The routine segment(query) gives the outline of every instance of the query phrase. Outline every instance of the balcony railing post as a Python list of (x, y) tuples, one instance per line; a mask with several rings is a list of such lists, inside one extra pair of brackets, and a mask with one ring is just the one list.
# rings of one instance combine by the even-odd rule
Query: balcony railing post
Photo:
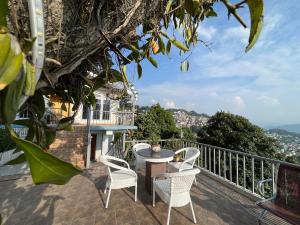
[(206, 146), (204, 147), (205, 153), (205, 169), (207, 169), (207, 147)]
[(243, 182), (244, 180), (243, 184), (244, 190), (246, 187), (246, 170), (245, 166), (246, 168), (245, 161), (245, 155), (243, 155)]
[(275, 191), (276, 193), (275, 186), (275, 166), (273, 162), (272, 165), (272, 192), (274, 197)]
[[(265, 161), (261, 160), (261, 180), (264, 180), (264, 162)], [(262, 186), (262, 192), (264, 195), (264, 186)]]
[(214, 174), (216, 174), (216, 163), (215, 160), (216, 162), (216, 157), (214, 156), (216, 156), (215, 152), (215, 148), (213, 148), (213, 155), (214, 161), (213, 159), (214, 163)]
[(239, 186), (239, 161), (238, 163), (239, 160), (239, 156), (237, 152), (236, 154), (236, 185)]
[(211, 147), (209, 147), (209, 170), (211, 173)]
[(226, 151), (224, 150), (223, 149), (224, 153), (224, 179), (226, 179)]
[(252, 193), (256, 192), (255, 191), (255, 185), (254, 187), (255, 183), (255, 179), (254, 164), (254, 158), (253, 157), (251, 158), (252, 162), (251, 165), (252, 163)]
[(230, 180), (232, 183), (232, 155), (230, 151), (229, 154), (229, 160), (230, 174)]
[(218, 150), (218, 167), (219, 171), (218, 169), (219, 176), (221, 176), (221, 153), (219, 148)]

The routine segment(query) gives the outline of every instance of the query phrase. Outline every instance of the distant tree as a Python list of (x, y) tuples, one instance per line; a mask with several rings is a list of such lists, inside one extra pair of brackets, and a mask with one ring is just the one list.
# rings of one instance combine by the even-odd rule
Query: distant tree
[(191, 128), (187, 127), (183, 127), (181, 128), (182, 134), (182, 135), (185, 140), (196, 141), (196, 133), (194, 132), (193, 131)]
[(253, 124), (247, 119), (241, 116), (229, 113), (223, 112), (218, 112), (211, 117), (208, 121), (207, 125), (201, 130), (198, 133), (199, 142), (235, 150), (243, 152), (250, 153), (271, 158), (277, 158), (282, 159), (282, 155), (278, 154), (279, 145), (275, 139), (267, 136), (263, 129)]
[(155, 135), (159, 136), (163, 139), (166, 139), (179, 136), (179, 130), (176, 126), (175, 120), (174, 119), (171, 113), (164, 109), (158, 104), (151, 106), (148, 111), (137, 116), (135, 123), (138, 128), (137, 132), (136, 133), (136, 137), (139, 139), (148, 139), (152, 136)]

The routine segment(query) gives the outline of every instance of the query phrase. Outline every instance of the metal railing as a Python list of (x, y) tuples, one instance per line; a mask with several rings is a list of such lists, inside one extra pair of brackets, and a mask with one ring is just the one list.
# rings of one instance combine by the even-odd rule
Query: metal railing
[[(186, 147), (194, 147), (200, 150), (200, 155), (196, 161), (195, 165), (215, 177), (222, 180), (255, 197), (260, 197), (257, 186), (258, 181), (264, 179), (271, 178), (272, 182), (270, 186), (265, 186), (262, 191), (263, 191), (264, 195), (272, 195), (275, 191), (276, 187), (275, 184), (278, 165), (281, 164), (290, 165), (300, 167), (300, 166), (282, 161), (259, 156), (219, 147), (196, 142), (194, 142), (178, 139), (169, 139), (167, 140), (160, 140), (161, 147), (176, 150)], [(133, 145), (137, 143), (152, 143), (148, 140), (136, 140), (134, 141), (125, 141), (125, 158), (129, 160), (134, 158), (131, 150)]]
[(91, 113), (91, 125), (133, 125), (134, 123), (134, 112), (130, 111), (107, 111), (93, 110)]

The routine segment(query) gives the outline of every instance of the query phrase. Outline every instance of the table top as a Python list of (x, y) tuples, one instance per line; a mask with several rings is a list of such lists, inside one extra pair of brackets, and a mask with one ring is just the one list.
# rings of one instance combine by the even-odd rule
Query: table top
[(158, 162), (156, 163), (163, 162), (167, 162), (172, 161), (175, 153), (173, 152), (175, 151), (165, 149), (161, 149), (161, 151), (159, 152), (154, 152), (149, 148), (145, 149), (143, 149), (138, 151), (137, 154), (142, 157), (145, 161), (154, 162)]

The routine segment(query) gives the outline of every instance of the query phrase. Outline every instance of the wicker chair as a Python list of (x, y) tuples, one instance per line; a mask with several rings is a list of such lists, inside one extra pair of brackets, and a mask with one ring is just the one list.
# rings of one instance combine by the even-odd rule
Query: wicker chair
[[(257, 203), (258, 206), (263, 209), (262, 213), (258, 219), (258, 224), (260, 224), (263, 218), (268, 211), (294, 225), (300, 225), (300, 166), (296, 166), (281, 164), (278, 169), (275, 194), (274, 196), (268, 199), (259, 201)], [(272, 182), (272, 179), (267, 179), (258, 182), (258, 189), (261, 195), (264, 196), (262, 190), (264, 183), (268, 182)]]
[[(169, 164), (173, 170), (178, 171), (178, 172), (190, 169), (192, 169), (194, 165), (196, 160), (199, 156), (200, 155), (200, 151), (196, 148), (190, 147), (186, 148), (183, 148), (176, 151), (175, 154), (181, 154), (184, 152), (185, 152), (184, 157), (182, 162), (170, 162)], [(195, 184), (197, 184), (196, 177), (195, 179)]]
[[(131, 170), (129, 164), (124, 160), (111, 156), (102, 156), (101, 155), (100, 160), (107, 168), (108, 172), (108, 178), (106, 184), (105, 191), (104, 189), (104, 194), (106, 194), (106, 190), (108, 189), (108, 194), (105, 206), (106, 209), (108, 207), (109, 199), (110, 199), (111, 189), (121, 189), (123, 188), (135, 186), (135, 201), (137, 201), (137, 175), (135, 171)], [(126, 168), (118, 165), (114, 163), (111, 162), (113, 161), (125, 164), (128, 167)], [(114, 168), (114, 171), (110, 170)]]
[[(171, 173), (167, 173), (161, 174), (155, 177), (153, 181), (153, 207), (155, 207), (155, 194), (157, 193), (164, 202), (169, 205), (168, 209), (168, 213), (167, 224), (168, 225), (170, 221), (171, 207), (181, 207), (190, 204), (191, 209), (194, 223), (196, 223), (196, 220), (194, 212), (190, 195), (190, 190), (195, 177), (200, 171), (197, 167), (196, 169), (184, 170), (186, 171)], [(167, 179), (161, 179), (157, 180), (158, 177), (164, 177)]]
[(146, 143), (138, 143), (133, 146), (133, 152), (136, 160), (135, 161), (135, 169), (136, 171), (141, 168), (144, 168), (145, 166), (145, 161), (142, 157), (137, 154), (138, 151), (145, 149), (151, 148), (151, 145)]

